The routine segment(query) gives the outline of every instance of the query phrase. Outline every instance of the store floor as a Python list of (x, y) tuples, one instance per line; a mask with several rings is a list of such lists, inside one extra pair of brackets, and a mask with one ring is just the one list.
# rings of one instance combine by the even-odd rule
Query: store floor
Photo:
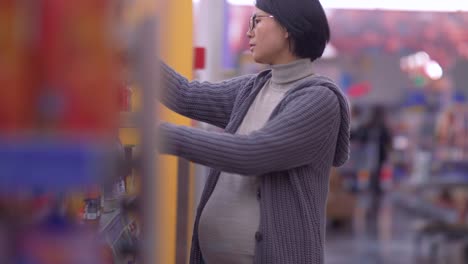
[(354, 223), (348, 226), (329, 230), (327, 232), (326, 257), (326, 264), (415, 264), (424, 263), (417, 260), (413, 255), (414, 243), (414, 227), (418, 220), (408, 214), (394, 205), (390, 197), (382, 198), (379, 202), (373, 203), (369, 197), (361, 196), (358, 200), (356, 211), (354, 218)]

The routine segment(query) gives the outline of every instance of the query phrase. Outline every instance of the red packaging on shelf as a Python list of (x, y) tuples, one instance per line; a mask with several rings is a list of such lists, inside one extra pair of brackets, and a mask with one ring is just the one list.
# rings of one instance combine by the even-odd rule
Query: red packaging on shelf
[(37, 99), (39, 108), (38, 117), (43, 127), (49, 130), (75, 134), (98, 135), (106, 136), (114, 133), (117, 127), (118, 109), (118, 91), (116, 87), (116, 73), (113, 61), (113, 45), (111, 37), (111, 18), (110, 1), (104, 0), (82, 0), (78, 1), (42, 0), (40, 37), (38, 45), (40, 51), (42, 64), (41, 94)]
[(27, 34), (27, 15), (25, 7), (22, 1), (10, 0), (2, 0), (0, 3), (0, 134), (12, 134), (23, 130), (31, 126), (32, 110), (30, 101), (31, 97), (31, 84), (32, 78), (29, 74), (28, 67), (32, 64), (28, 63)]

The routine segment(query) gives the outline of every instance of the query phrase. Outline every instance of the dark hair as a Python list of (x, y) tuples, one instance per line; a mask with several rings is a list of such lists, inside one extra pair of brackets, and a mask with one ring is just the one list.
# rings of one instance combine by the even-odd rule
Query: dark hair
[(328, 24), (327, 15), (326, 17), (325, 12), (319, 2), (320, 1), (309, 1), (313, 3), (313, 8), (310, 9), (308, 13), (308, 18), (314, 26), (308, 30), (301, 32), (293, 31), (289, 31), (291, 51), (297, 56), (303, 58), (308, 58), (312, 61), (322, 57), (324, 51), (327, 44), (330, 40), (330, 28)]
[(321, 57), (327, 44), (330, 40), (330, 30), (327, 18), (324, 9), (318, 0), (257, 0), (256, 5), (258, 8), (272, 14), (279, 23), (288, 31), (290, 38), (290, 47), (292, 52), (297, 56), (301, 58), (308, 58), (313, 61)]

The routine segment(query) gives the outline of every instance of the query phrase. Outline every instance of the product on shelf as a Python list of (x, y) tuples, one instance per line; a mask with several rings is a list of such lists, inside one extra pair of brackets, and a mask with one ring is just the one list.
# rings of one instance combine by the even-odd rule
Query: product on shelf
[(115, 132), (117, 125), (117, 92), (115, 88), (116, 81), (114, 59), (114, 46), (112, 42), (110, 14), (111, 1), (101, 1), (87, 0), (68, 2), (57, 0), (40, 0), (41, 10), (39, 36), (37, 46), (40, 57), (42, 73), (39, 85), (40, 93), (37, 104), (39, 107), (38, 118), (45, 131), (56, 130), (66, 133), (108, 136)]
[(31, 65), (29, 45), (27, 33), (28, 14), (26, 10), (24, 1), (8, 0), (2, 0), (0, 3), (0, 99), (0, 134), (9, 135), (21, 132), (30, 127), (32, 115), (31, 102), (32, 91), (31, 82), (33, 78), (33, 74), (30, 70)]

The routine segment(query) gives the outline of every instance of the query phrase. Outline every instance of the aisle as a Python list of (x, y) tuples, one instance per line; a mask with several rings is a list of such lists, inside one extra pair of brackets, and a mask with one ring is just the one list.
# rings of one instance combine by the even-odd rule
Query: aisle
[(393, 205), (389, 198), (383, 200), (378, 204), (372, 204), (371, 200), (367, 197), (360, 197), (355, 216), (355, 222), (352, 227), (336, 230), (327, 230), (326, 257), (326, 264), (418, 264), (418, 261), (413, 258), (413, 246), (412, 239), (414, 232), (412, 228), (417, 220)]

